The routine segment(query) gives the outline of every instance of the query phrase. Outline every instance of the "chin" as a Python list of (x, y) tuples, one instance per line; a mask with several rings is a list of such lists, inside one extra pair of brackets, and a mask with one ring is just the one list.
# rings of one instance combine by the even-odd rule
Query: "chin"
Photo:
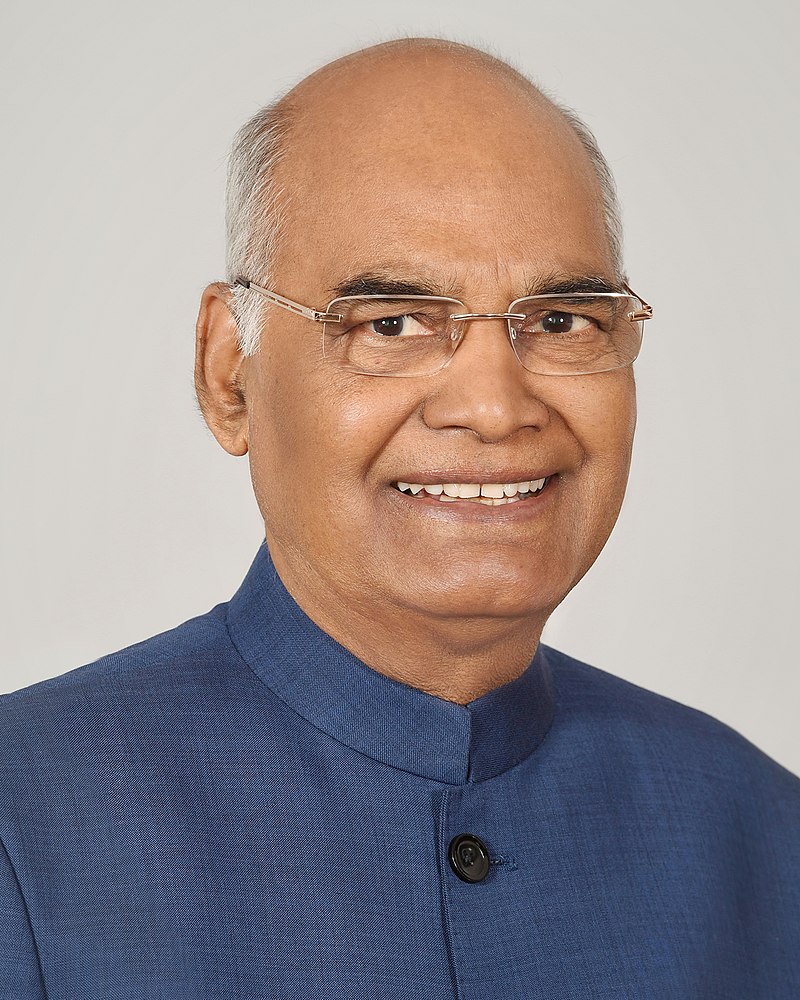
[(534, 621), (547, 617), (566, 595), (571, 586), (570, 581), (549, 579), (541, 574), (532, 574), (529, 566), (525, 567), (525, 572), (514, 571), (498, 572), (499, 567), (494, 566), (492, 572), (477, 574), (473, 571), (465, 578), (458, 574), (447, 573), (443, 576), (412, 579), (407, 577), (393, 581), (396, 594), (399, 582), (405, 584), (400, 602), (424, 615), (445, 618), (521, 619), (528, 618)]

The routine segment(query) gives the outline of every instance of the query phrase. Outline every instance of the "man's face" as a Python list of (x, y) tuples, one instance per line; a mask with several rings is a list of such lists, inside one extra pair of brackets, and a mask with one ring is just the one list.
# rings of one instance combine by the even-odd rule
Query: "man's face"
[[(632, 370), (571, 377), (531, 375), (517, 363), (502, 320), (473, 320), (449, 365), (431, 377), (376, 377), (344, 371), (322, 355), (320, 325), (270, 306), (259, 352), (245, 363), (251, 470), (273, 557), (284, 578), (322, 589), (334, 600), (379, 618), (406, 611), (429, 617), (545, 618), (587, 570), (604, 544), (618, 515), (628, 473), (635, 419)], [(615, 278), (596, 179), (578, 141), (546, 106), (536, 107), (515, 85), (433, 58), (413, 66), (371, 69), (369, 78), (334, 79), (318, 91), (294, 132), (292, 151), (280, 168), (279, 183), (291, 193), (273, 288), (294, 299), (322, 310), (342, 286), (362, 275), (378, 275), (462, 299), (470, 312), (504, 312), (512, 300), (554, 279)], [(548, 484), (538, 497), (499, 507), (402, 494), (395, 484), (501, 484), (546, 478)]]

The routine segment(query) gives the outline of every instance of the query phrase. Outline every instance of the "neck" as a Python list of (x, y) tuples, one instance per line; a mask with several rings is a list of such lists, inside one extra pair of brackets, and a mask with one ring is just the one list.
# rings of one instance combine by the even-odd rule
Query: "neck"
[(338, 594), (327, 580), (319, 580), (312, 571), (298, 572), (296, 565), (285, 562), (279, 551), (271, 550), (273, 562), (286, 588), (299, 606), (314, 623), (368, 666), (385, 676), (445, 700), (464, 705), (521, 676), (533, 658), (547, 617), (517, 619), (450, 615), (438, 617), (403, 607), (388, 615), (385, 606), (378, 607), (369, 600), (370, 594)]

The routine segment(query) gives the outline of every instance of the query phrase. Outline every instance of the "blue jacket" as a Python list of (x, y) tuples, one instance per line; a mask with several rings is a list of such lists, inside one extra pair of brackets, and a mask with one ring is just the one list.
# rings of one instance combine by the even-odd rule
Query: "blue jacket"
[(163, 634), (0, 700), (0, 999), (5, 1000), (253, 1000), (302, 997), (437, 1000), (563, 1000), (575, 998), (795, 1000), (800, 996), (800, 782), (735, 733), (703, 715), (541, 646), (524, 676), (464, 707), (425, 694), (374, 673), (310, 622), (284, 590), (263, 544), (243, 585), (230, 602)]

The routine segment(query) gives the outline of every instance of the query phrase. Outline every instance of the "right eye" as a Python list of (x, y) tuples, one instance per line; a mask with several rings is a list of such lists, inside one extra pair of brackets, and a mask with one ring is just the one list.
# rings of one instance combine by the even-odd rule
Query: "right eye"
[(364, 324), (367, 332), (384, 337), (396, 337), (421, 336), (430, 335), (433, 331), (430, 326), (426, 327), (418, 318), (409, 314), (397, 315), (380, 317), (369, 321)]

